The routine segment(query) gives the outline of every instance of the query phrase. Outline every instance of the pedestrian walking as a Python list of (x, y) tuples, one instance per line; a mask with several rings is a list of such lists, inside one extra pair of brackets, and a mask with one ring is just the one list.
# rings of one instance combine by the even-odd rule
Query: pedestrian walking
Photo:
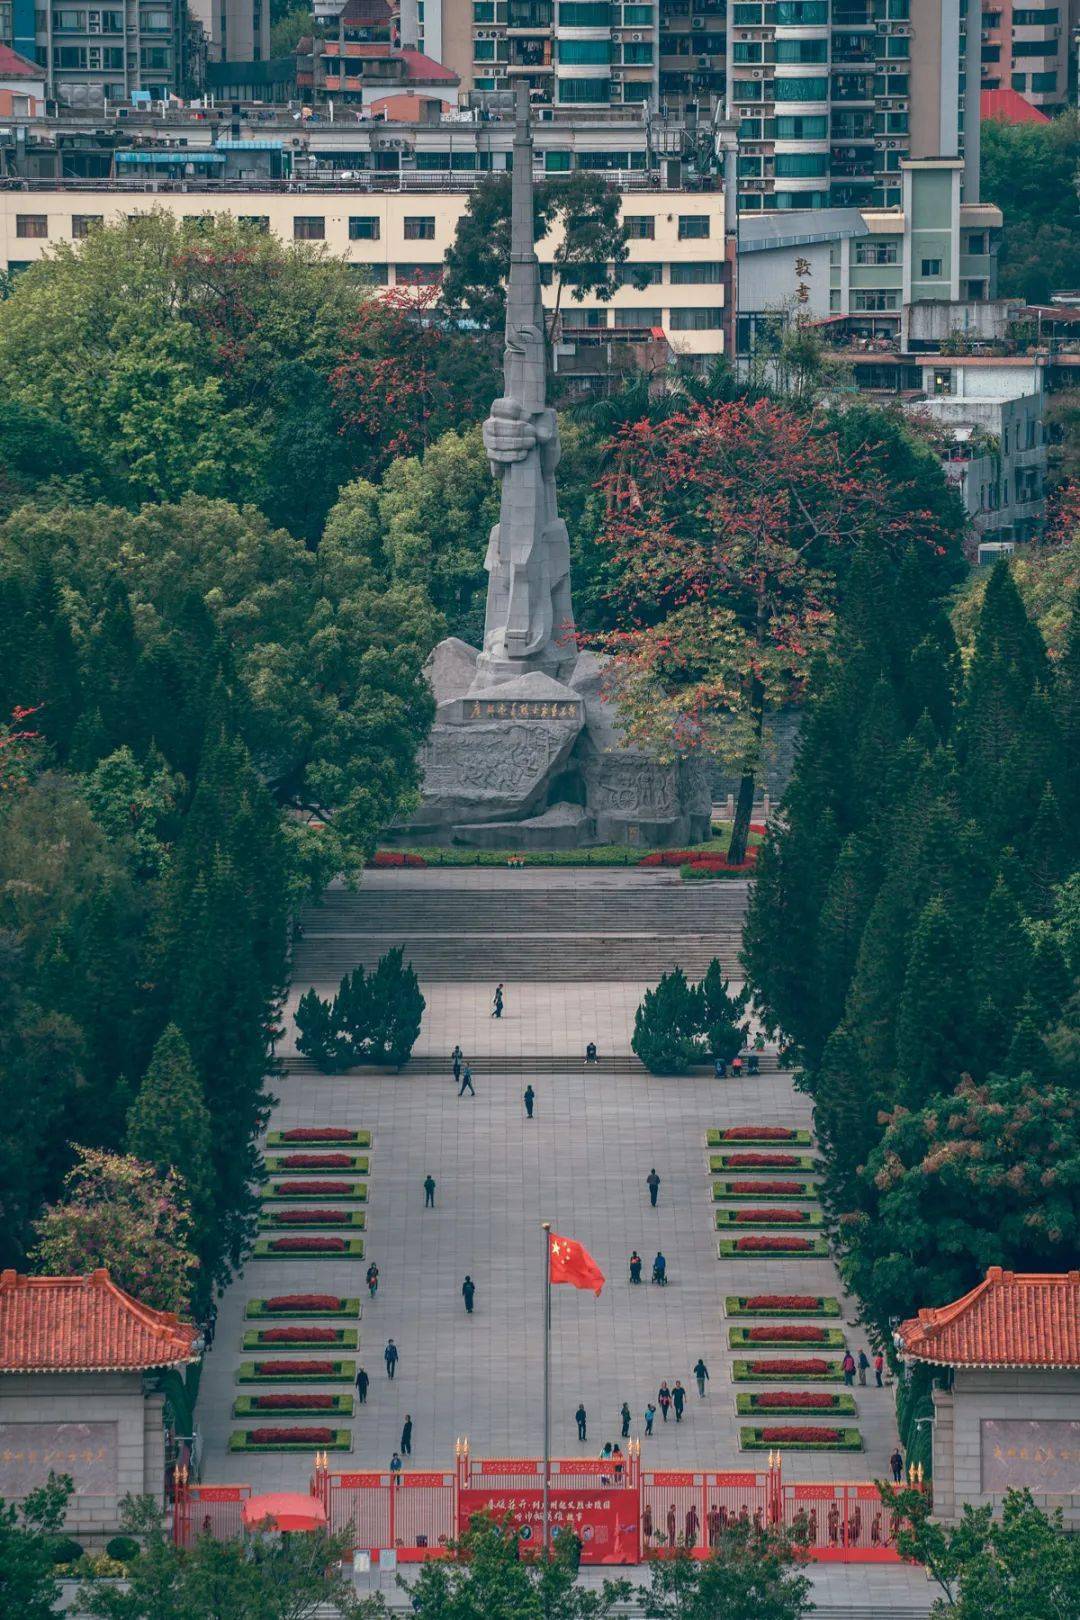
[(653, 1426), (655, 1418), (656, 1408), (655, 1404), (650, 1401), (647, 1405), (644, 1412), (645, 1430), (646, 1437), (653, 1435)]
[(662, 1420), (666, 1424), (668, 1420), (668, 1416), (672, 1403), (672, 1393), (665, 1379), (660, 1386), (657, 1399), (661, 1412)]
[(673, 1502), (669, 1508), (666, 1519), (666, 1523), (669, 1548), (674, 1549), (676, 1545), (677, 1523), (675, 1504)]
[(705, 1384), (708, 1380), (710, 1375), (703, 1359), (699, 1357), (698, 1361), (693, 1368), (693, 1373), (697, 1381), (697, 1385), (700, 1397), (705, 1397)]
[(853, 1385), (856, 1368), (856, 1362), (849, 1349), (845, 1354), (842, 1360), (842, 1368), (845, 1385), (849, 1386)]
[(660, 1179), (654, 1166), (647, 1177), (646, 1181), (649, 1191), (651, 1205), (655, 1208), (657, 1204)]
[(696, 1546), (700, 1524), (700, 1520), (696, 1506), (692, 1503), (685, 1516), (685, 1545), (687, 1550), (691, 1550)]
[(535, 1098), (534, 1090), (531, 1083), (526, 1088), (523, 1097), (527, 1118), (531, 1120), (533, 1117)]
[(459, 1083), (463, 1060), (463, 1054), (459, 1045), (456, 1044), (451, 1054), (452, 1070), (455, 1083)]
[(579, 1442), (587, 1440), (587, 1414), (584, 1404), (580, 1403), (574, 1414), (577, 1425)]
[[(600, 1454), (599, 1459), (602, 1464), (608, 1462), (612, 1456), (612, 1442), (606, 1442)], [(605, 1473), (601, 1473), (600, 1480), (601, 1484), (607, 1485), (611, 1484), (610, 1475)]]
[(890, 1457), (889, 1461), (893, 1482), (897, 1484), (903, 1484), (904, 1468), (904, 1458), (898, 1447)]
[(370, 1379), (364, 1368), (359, 1367), (354, 1380), (359, 1404), (366, 1404), (367, 1395)]
[(630, 1435), (631, 1410), (625, 1399), (622, 1404), (620, 1413), (622, 1426), (621, 1429), (621, 1437), (626, 1438)]
[(395, 1376), (396, 1366), (399, 1359), (399, 1352), (392, 1338), (388, 1340), (384, 1353), (384, 1358), (388, 1378), (392, 1381)]
[(641, 1282), (642, 1260), (636, 1249), (632, 1253), (629, 1263), (630, 1282), (638, 1286)]
[(429, 1172), (423, 1183), (425, 1198), (425, 1208), (430, 1207), (434, 1207), (436, 1182)]
[(460, 1098), (465, 1095), (466, 1090), (475, 1097), (475, 1091), (473, 1085), (472, 1073), (470, 1065), (466, 1063), (462, 1072), (461, 1083), (458, 1094)]
[(400, 1445), (400, 1451), (403, 1456), (411, 1456), (412, 1446), (412, 1422), (411, 1415), (407, 1413), (402, 1429)]
[(467, 1314), (473, 1314), (473, 1309), (475, 1293), (475, 1285), (470, 1275), (467, 1274), (462, 1285), (461, 1291), (464, 1301)]
[(672, 1402), (675, 1412), (677, 1423), (681, 1423), (685, 1404), (686, 1394), (684, 1387), (678, 1379), (672, 1390)]
[(612, 1448), (613, 1477), (615, 1485), (618, 1486), (622, 1484), (624, 1469), (624, 1458), (620, 1447), (617, 1442)]
[(403, 1467), (402, 1460), (399, 1454), (396, 1451), (392, 1456), (389, 1467), (392, 1474), (397, 1474), (401, 1472)]
[(861, 1347), (858, 1358), (858, 1379), (859, 1385), (865, 1387), (867, 1380), (866, 1376), (870, 1365), (870, 1361), (865, 1349)]
[(496, 988), (493, 999), (493, 1005), (492, 1018), (501, 1019), (504, 1005), (503, 986), (501, 981)]
[(884, 1359), (883, 1353), (878, 1351), (874, 1358), (874, 1367), (876, 1386), (879, 1388), (883, 1387)]
[(366, 1276), (366, 1282), (369, 1289), (369, 1295), (372, 1300), (376, 1297), (378, 1287), (379, 1273), (379, 1268), (372, 1262), (367, 1269)]

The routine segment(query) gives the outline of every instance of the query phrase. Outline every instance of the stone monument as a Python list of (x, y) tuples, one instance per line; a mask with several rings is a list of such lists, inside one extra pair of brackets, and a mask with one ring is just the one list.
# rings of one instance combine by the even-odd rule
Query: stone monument
[(684, 757), (665, 764), (625, 744), (617, 707), (601, 697), (601, 662), (590, 652), (578, 652), (572, 606), (568, 536), (557, 506), (556, 473), (560, 452), (557, 417), (547, 402), (544, 318), (533, 232), (533, 153), (526, 84), (518, 81), (513, 152), (511, 259), (507, 291), (503, 396), (494, 401), (482, 433), (493, 476), (500, 482), (500, 517), (490, 534), (485, 564), (489, 577), (482, 651), (452, 637), (436, 646), (425, 669), (437, 703), (436, 719), (423, 753), (422, 803), (395, 832), (398, 839), (517, 849), (555, 849), (615, 841), (655, 845), (681, 844), (708, 836), (711, 798), (705, 762)]

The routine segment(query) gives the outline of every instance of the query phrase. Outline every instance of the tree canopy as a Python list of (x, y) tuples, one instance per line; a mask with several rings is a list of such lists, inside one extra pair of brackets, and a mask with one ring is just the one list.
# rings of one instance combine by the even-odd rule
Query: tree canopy
[(1019, 296), (1029, 303), (1048, 303), (1052, 293), (1073, 285), (1080, 246), (1080, 196), (1076, 187), (1080, 166), (1080, 115), (1070, 110), (1044, 123), (1013, 124), (1003, 120), (986, 120), (981, 127), (981, 188), (983, 199), (1001, 207), (1004, 218), (1004, 236), (998, 271), (998, 296)]

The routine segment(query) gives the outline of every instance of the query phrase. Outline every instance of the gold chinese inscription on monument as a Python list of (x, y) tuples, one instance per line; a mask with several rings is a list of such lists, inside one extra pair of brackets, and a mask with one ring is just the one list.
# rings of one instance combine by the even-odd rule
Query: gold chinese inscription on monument
[(502, 701), (473, 700), (468, 705), (467, 718), (471, 720), (578, 718), (579, 706), (576, 702), (566, 702), (530, 700)]
[(982, 1488), (984, 1492), (1002, 1492), (1007, 1489), (1025, 1487), (1047, 1494), (1075, 1494), (1080, 1491), (1080, 1421), (1036, 1419), (984, 1419), (981, 1423)]

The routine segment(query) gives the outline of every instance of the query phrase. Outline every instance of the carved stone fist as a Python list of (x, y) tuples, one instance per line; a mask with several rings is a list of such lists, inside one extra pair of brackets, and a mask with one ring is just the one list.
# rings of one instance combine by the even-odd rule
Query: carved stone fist
[(493, 402), (490, 416), (483, 424), (482, 433), (485, 450), (493, 468), (521, 461), (537, 443), (537, 433), (530, 419), (523, 414), (517, 401), (500, 397)]

